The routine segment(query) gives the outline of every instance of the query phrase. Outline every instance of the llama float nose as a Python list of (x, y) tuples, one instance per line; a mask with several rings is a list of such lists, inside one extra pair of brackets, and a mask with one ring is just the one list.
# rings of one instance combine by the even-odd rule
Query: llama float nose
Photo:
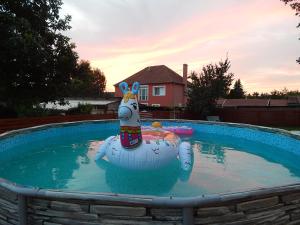
[(132, 115), (132, 111), (129, 107), (125, 106), (121, 106), (120, 108), (119, 106), (118, 114), (118, 118), (121, 120), (128, 120), (130, 119)]

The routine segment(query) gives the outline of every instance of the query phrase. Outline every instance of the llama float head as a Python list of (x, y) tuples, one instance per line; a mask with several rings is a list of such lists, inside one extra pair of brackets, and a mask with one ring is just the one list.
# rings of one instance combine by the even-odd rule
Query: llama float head
[(120, 89), (123, 94), (123, 98), (119, 106), (118, 113), (118, 117), (120, 121), (120, 139), (121, 143), (124, 148), (134, 148), (141, 144), (142, 142), (141, 125), (140, 120), (138, 103), (137, 99), (137, 95), (139, 90), (139, 86), (140, 86), (138, 82), (134, 82), (132, 86), (132, 91), (130, 91), (126, 82), (123, 82), (118, 85)]

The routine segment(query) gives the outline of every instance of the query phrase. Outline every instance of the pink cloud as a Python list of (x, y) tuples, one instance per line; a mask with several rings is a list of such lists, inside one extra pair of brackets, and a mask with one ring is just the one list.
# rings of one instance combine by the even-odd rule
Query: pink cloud
[[(82, 58), (90, 59), (92, 65), (101, 68), (108, 77), (108, 89), (112, 91), (112, 85), (122, 79), (147, 66), (155, 64), (165, 64), (174, 66), (172, 69), (180, 71), (182, 63), (189, 63), (191, 70), (198, 70), (204, 63), (211, 62), (215, 62), (226, 55), (228, 50), (233, 65), (232, 69), (237, 68), (237, 71), (232, 71), (239, 74), (241, 78), (246, 80), (246, 88), (249, 91), (262, 89), (263, 91), (266, 87), (259, 78), (255, 83), (242, 74), (249, 74), (250, 71), (252, 77), (259, 77), (257, 70), (243, 66), (243, 61), (255, 60), (256, 56), (254, 51), (250, 52), (245, 52), (245, 44), (250, 48), (260, 48), (264, 38), (258, 31), (271, 29), (271, 25), (282, 23), (282, 21), (292, 21), (292, 12), (279, 1), (275, 3), (273, 0), (256, 0), (242, 2), (217, 10), (191, 16), (188, 20), (183, 20), (180, 24), (175, 24), (165, 31), (151, 35), (139, 35), (135, 36), (125, 35), (124, 37), (112, 38), (111, 42), (95, 44), (83, 43), (77, 43), (79, 53)], [(294, 66), (292, 60), (278, 76), (292, 72), (288, 68)], [(273, 70), (278, 71), (280, 66), (274, 64)], [(279, 85), (275, 81), (273, 86)], [(280, 57), (273, 55), (269, 57)], [(272, 67), (267, 69), (271, 71)]]

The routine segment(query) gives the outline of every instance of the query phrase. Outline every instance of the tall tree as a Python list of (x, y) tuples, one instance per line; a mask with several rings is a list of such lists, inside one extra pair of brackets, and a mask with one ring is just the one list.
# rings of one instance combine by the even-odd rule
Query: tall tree
[(77, 60), (77, 54), (74, 50), (75, 46), (68, 38), (60, 32), (70, 29), (69, 23), (72, 17), (68, 16), (61, 18), (59, 14), (62, 4), (62, 0), (1, 0), (0, 5), (0, 97), (0, 101), (11, 107), (25, 106), (29, 107), (40, 102), (45, 102), (57, 100), (65, 96), (67, 88), (70, 83), (70, 75), (76, 66)]
[(93, 69), (88, 61), (81, 60), (77, 65), (76, 68), (72, 74), (71, 78), (72, 78), (71, 86), (70, 87), (68, 96), (71, 97), (99, 97), (103, 95), (106, 85), (106, 79), (104, 74), (101, 70), (97, 69)]
[(234, 74), (228, 72), (230, 68), (230, 62), (228, 58), (224, 61), (221, 61), (217, 64), (210, 64), (203, 67), (201, 72), (198, 75), (195, 71), (191, 74), (190, 78), (192, 82), (188, 86), (188, 100), (187, 109), (192, 112), (197, 113), (201, 116), (204, 117), (210, 114), (214, 109), (217, 98), (227, 96), (230, 89), (231, 84), (233, 80)]
[(243, 87), (241, 83), (240, 79), (239, 79), (235, 81), (233, 89), (230, 90), (230, 92), (228, 96), (228, 98), (235, 99), (241, 98), (245, 98), (245, 90), (244, 92)]
[(106, 86), (106, 78), (104, 74), (100, 69), (97, 68), (93, 70), (93, 85), (95, 90), (94, 91), (96, 96), (100, 96), (104, 95), (104, 93)]
[[(291, 8), (295, 11), (295, 15), (300, 17), (300, 0), (280, 0), (283, 1), (286, 5), (289, 4)], [(300, 28), (300, 21), (297, 26), (297, 28)], [(297, 61), (300, 65), (300, 56)]]

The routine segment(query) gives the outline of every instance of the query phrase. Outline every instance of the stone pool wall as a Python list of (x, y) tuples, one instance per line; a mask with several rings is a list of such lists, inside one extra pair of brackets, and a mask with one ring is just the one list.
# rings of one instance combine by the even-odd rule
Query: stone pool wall
[(150, 208), (146, 207), (106, 205), (102, 202), (98, 202), (62, 201), (42, 199), (31, 199), (28, 205), (29, 209), (29, 224), (35, 225), (52, 225), (65, 224), (80, 225), (113, 224), (136, 225), (151, 224), (155, 225), (166, 224), (182, 224), (181, 209), (168, 209)]
[(277, 195), (266, 197), (262, 196), (258, 198), (246, 201), (236, 199), (232, 202), (225, 202), (209, 207), (205, 207), (197, 208), (195, 212), (195, 224), (219, 224), (236, 225), (257, 224), (288, 225), (293, 225), (300, 224), (300, 191), (295, 193), (290, 193)]
[[(136, 225), (158, 225), (162, 224), (171, 225), (183, 224), (182, 208), (157, 207), (138, 205), (131, 203), (118, 203), (88, 200), (62, 199), (27, 197), (27, 224), (32, 225), (57, 225), (61, 224), (84, 225), (109, 224)], [(229, 225), (260, 224), (274, 224), (291, 225), (300, 224), (300, 190), (275, 193), (266, 193), (262, 195), (249, 195), (248, 197), (238, 198), (228, 195), (221, 196), (220, 200), (216, 202), (193, 208), (194, 218), (194, 224), (225, 224)], [(19, 224), (18, 205), (18, 195), (4, 188), (0, 188), (0, 225), (12, 225)]]
[(3, 225), (15, 225), (19, 224), (18, 205), (18, 195), (0, 186), (0, 224)]

